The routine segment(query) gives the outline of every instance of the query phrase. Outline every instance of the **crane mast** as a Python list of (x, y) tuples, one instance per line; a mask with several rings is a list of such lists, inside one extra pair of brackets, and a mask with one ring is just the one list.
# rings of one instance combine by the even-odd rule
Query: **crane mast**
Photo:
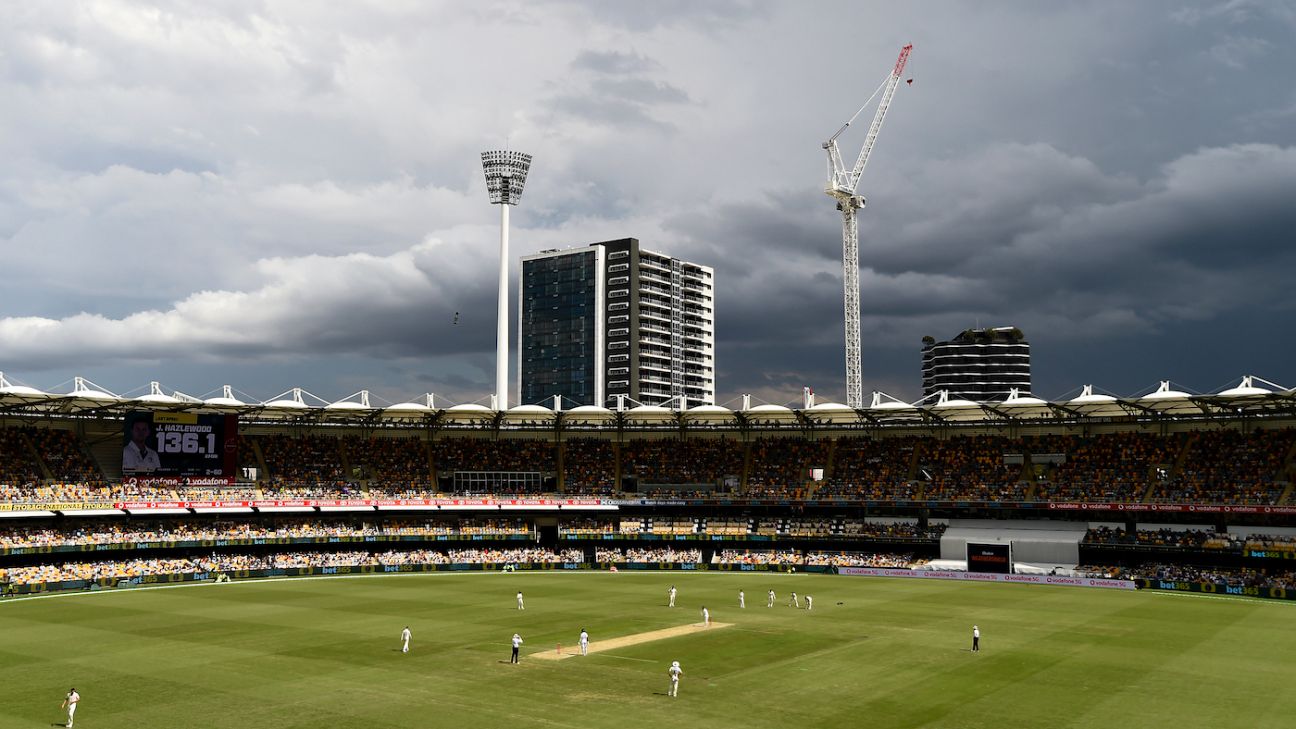
[[(871, 154), (885, 117), (898, 86), (912, 48), (911, 44), (903, 47), (889, 76), (867, 102), (821, 146), (828, 152), (828, 182), (824, 191), (837, 201), (837, 209), (842, 212), (846, 374), (847, 406), (857, 409), (863, 408), (862, 369), (861, 362), (858, 240), (857, 211), (865, 206), (865, 198), (857, 194), (858, 183)], [(880, 91), (882, 95), (861, 151), (853, 167), (849, 171), (845, 168), (836, 140), (860, 115)]]

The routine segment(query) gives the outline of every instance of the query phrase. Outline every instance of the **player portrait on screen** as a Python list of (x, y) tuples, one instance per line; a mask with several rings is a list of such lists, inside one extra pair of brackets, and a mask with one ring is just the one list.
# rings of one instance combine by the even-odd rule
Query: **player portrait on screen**
[(136, 419), (130, 426), (127, 432), (129, 440), (126, 444), (123, 451), (122, 472), (127, 473), (151, 473), (157, 471), (161, 466), (158, 453), (150, 445), (152, 433), (152, 427), (149, 421), (144, 419)]

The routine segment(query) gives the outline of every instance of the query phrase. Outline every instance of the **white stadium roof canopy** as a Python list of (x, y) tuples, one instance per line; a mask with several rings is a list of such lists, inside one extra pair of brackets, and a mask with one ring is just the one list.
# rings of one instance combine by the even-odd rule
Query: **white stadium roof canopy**
[(736, 410), (716, 405), (699, 405), (683, 410), (643, 404), (615, 409), (585, 405), (557, 411), (543, 405), (526, 404), (501, 412), (477, 403), (439, 405), (431, 393), (414, 400), (384, 406), (372, 403), (368, 389), (329, 403), (298, 386), (262, 402), (240, 399), (229, 385), (223, 387), (220, 396), (203, 399), (175, 391), (168, 395), (156, 381), (148, 384), (148, 394), (137, 397), (120, 396), (79, 376), (66, 393), (49, 392), (7, 379), (0, 372), (0, 414), (110, 417), (136, 410), (236, 413), (251, 421), (347, 424), (359, 421), (400, 424), (440, 423), (462, 427), (544, 428), (553, 426), (662, 428), (667, 427), (866, 427), (892, 425), (959, 424), (1146, 418), (1234, 418), (1247, 415), (1296, 415), (1296, 388), (1288, 388), (1256, 376), (1244, 376), (1214, 393), (1195, 394), (1162, 380), (1156, 388), (1128, 397), (1100, 391), (1088, 384), (1077, 393), (1052, 401), (1015, 391), (1006, 400), (978, 402), (942, 391), (912, 403), (876, 391), (867, 407), (854, 409), (840, 403), (819, 403), (799, 410), (781, 405), (762, 404)]

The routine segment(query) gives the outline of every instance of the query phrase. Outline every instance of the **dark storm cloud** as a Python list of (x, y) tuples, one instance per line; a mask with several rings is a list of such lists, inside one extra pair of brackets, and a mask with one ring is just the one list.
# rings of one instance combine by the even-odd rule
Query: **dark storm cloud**
[(657, 0), (647, 3), (623, 2), (602, 2), (598, 0), (559, 0), (564, 4), (574, 5), (604, 23), (638, 32), (650, 31), (663, 27), (685, 27), (691, 29), (726, 29), (747, 21), (766, 12), (762, 3), (751, 0), (711, 0), (707, 2), (697, 2), (693, 0)]
[(688, 95), (683, 90), (664, 82), (641, 79), (608, 79), (600, 78), (592, 82), (591, 89), (594, 93), (604, 97), (618, 98), (645, 105), (685, 103), (689, 101)]
[[(1287, 69), (1296, 66), (1296, 13), (1288, 2), (940, 5), (709, 2), (273, 3), (149, 3), (103, 0), (92, 4), (23, 4), (0, 23), (0, 252), (0, 371), (41, 385), (78, 373), (133, 388), (152, 378), (199, 392), (225, 380), (266, 396), (298, 383), (333, 398), (368, 386), (394, 400), (430, 389), (468, 401), (493, 388), (496, 211), (486, 204), (478, 153), (499, 143), (536, 154), (524, 201), (513, 216), (514, 255), (634, 235), (647, 247), (716, 267), (719, 400), (747, 391), (782, 404), (810, 384), (824, 398), (842, 398), (841, 220), (823, 189), (822, 140), (866, 98), (907, 40), (915, 42), (913, 62), (861, 186), (860, 246), (865, 387), (916, 398), (920, 337), (947, 337), (973, 325), (1022, 325), (1035, 347), (1037, 391), (1053, 396), (1087, 380), (1126, 393), (1170, 376), (1187, 388), (1209, 389), (1246, 370), (1293, 385), (1292, 212), (1296, 100)], [(865, 128), (863, 121), (843, 137), (843, 154), (852, 160)]]
[[(1033, 146), (1005, 146), (944, 164), (933, 164), (901, 192), (924, 189), (927, 194), (889, 196), (861, 213), (861, 294), (865, 341), (897, 352), (916, 351), (922, 334), (946, 337), (974, 324), (1023, 326), (1039, 350), (1116, 350), (1125, 336), (1152, 339), (1234, 317), (1243, 311), (1289, 322), (1296, 299), (1290, 281), (1296, 258), (1289, 239), (1296, 223), (1296, 148), (1243, 145), (1197, 151), (1167, 164), (1156, 177), (1142, 182), (1104, 174), (1090, 163)], [(673, 220), (672, 227), (702, 259), (741, 246), (749, 254), (722, 267), (717, 298), (725, 315), (719, 325), (720, 349), (763, 347), (766, 351), (822, 345), (841, 336), (840, 239), (836, 213), (803, 194), (720, 208), (712, 217), (696, 213)], [(1147, 349), (1121, 357), (1129, 374), (1116, 387), (1149, 378), (1164, 360)], [(749, 356), (729, 368), (734, 382), (759, 382), (767, 360)], [(1060, 376), (1045, 369), (1036, 373), (1041, 387), (1055, 389)], [(1296, 343), (1282, 337), (1269, 345), (1296, 356)], [(985, 176), (965, 174), (971, 168), (989, 171)]]
[(633, 75), (657, 71), (661, 69), (661, 64), (656, 61), (641, 54), (615, 51), (596, 51), (588, 50), (580, 53), (572, 62), (571, 67), (576, 70), (580, 70), (609, 75)]
[(637, 101), (588, 93), (589, 94), (568, 94), (560, 95), (546, 101), (547, 108), (563, 117), (610, 128), (632, 128), (640, 130), (646, 129), (661, 132), (669, 132), (674, 130), (673, 125), (653, 117), (649, 106)]
[(666, 82), (640, 76), (641, 71), (655, 70), (657, 64), (646, 57), (612, 52), (603, 53), (585, 51), (571, 63), (574, 68), (595, 71), (594, 77), (576, 88), (565, 88), (544, 101), (544, 107), (558, 115), (612, 129), (624, 127), (651, 129), (664, 132), (671, 131), (676, 127), (656, 116), (659, 107), (691, 103), (685, 90)]
[(82, 313), (60, 319), (18, 316), (0, 320), (0, 347), (12, 367), (39, 369), (67, 367), (87, 359), (143, 362), (181, 357), (256, 360), (335, 353), (359, 353), (376, 358), (465, 354), (489, 349), (494, 339), (494, 289), (485, 270), (461, 248), (429, 242), (389, 256), (356, 255), (262, 260), (256, 267), (267, 283), (248, 291), (208, 291), (194, 294), (164, 309), (139, 312), (117, 318)]

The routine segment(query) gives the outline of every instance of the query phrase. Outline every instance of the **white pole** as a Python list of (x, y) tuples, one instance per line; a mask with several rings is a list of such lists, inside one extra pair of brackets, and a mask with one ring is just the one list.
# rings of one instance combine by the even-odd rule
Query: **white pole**
[(508, 324), (509, 320), (508, 303), (509, 253), (509, 204), (505, 202), (499, 205), (501, 212), (500, 259), (499, 267), (497, 333), (496, 406), (498, 410), (506, 410), (508, 406), (507, 390), (508, 376)]

